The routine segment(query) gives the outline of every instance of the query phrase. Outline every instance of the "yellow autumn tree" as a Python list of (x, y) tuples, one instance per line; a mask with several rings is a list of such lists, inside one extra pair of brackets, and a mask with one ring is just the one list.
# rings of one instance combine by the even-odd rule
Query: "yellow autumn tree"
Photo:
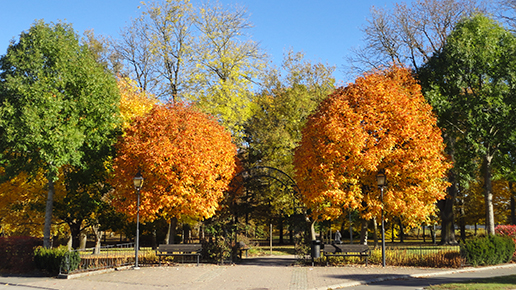
[[(13, 235), (26, 236), (43, 237), (44, 214), (47, 195), (46, 185), (47, 181), (42, 171), (34, 175), (30, 175), (23, 171), (15, 177), (3, 183), (0, 188), (0, 232), (4, 235), (9, 236)], [(55, 184), (55, 200), (63, 199), (64, 191), (64, 187), (61, 181)], [(3, 175), (3, 168), (1, 172)]]
[(379, 216), (382, 207), (375, 177), (379, 170), (385, 170), (388, 182), (388, 186), (384, 194), (384, 208), (387, 217), (398, 216), (408, 225), (415, 225), (426, 220), (428, 216), (434, 213), (436, 200), (444, 198), (447, 185), (445, 174), (450, 167), (443, 153), (444, 147), (440, 129), (436, 125), (436, 119), (429, 104), (425, 100), (420, 91), (420, 87), (413, 78), (409, 70), (401, 67), (394, 66), (391, 68), (370, 72), (359, 78), (352, 84), (338, 89), (320, 104), (318, 108), (309, 118), (302, 132), (302, 140), (295, 152), (294, 161), (297, 182), (301, 190), (302, 201), (311, 211), (314, 220), (339, 218), (345, 209), (357, 209), (365, 220)]
[(120, 111), (123, 121), (123, 127), (127, 127), (132, 119), (138, 116), (142, 116), (150, 112), (154, 105), (158, 103), (158, 99), (153, 95), (145, 91), (138, 87), (135, 81), (128, 78), (119, 76), (117, 83), (120, 93), (121, 97), (120, 102)]
[[(483, 179), (479, 174), (475, 180), (471, 182), (464, 198), (465, 219), (467, 224), (481, 224), (485, 223), (485, 201), (483, 193), (484, 185)], [(492, 181), (494, 217), (497, 224), (504, 223), (509, 220), (510, 214), (510, 200), (513, 193), (510, 187), (509, 182), (505, 179), (496, 179)]]

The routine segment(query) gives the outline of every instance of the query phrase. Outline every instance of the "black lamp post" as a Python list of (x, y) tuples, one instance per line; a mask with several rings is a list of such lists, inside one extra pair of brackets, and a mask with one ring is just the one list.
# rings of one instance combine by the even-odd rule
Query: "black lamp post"
[(382, 264), (384, 268), (386, 266), (385, 255), (385, 240), (384, 219), (384, 211), (383, 196), (383, 192), (384, 188), (386, 185), (386, 178), (385, 173), (381, 169), (376, 176), (378, 186), (381, 190), (381, 197), (380, 197), (382, 205), (381, 214), (381, 225), (382, 245)]
[(135, 253), (135, 265), (134, 269), (139, 269), (138, 260), (139, 240), (139, 221), (140, 201), (140, 191), (142, 187), (144, 179), (143, 178), (139, 170), (138, 172), (133, 179), (134, 186), (137, 192), (137, 223), (136, 232)]

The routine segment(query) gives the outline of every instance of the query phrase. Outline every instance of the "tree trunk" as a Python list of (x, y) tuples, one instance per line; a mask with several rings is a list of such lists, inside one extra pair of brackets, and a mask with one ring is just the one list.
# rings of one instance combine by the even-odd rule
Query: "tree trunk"
[(510, 219), (511, 225), (515, 225), (516, 223), (515, 205), (515, 199), (513, 191), (513, 182), (511, 181), (509, 181), (509, 189), (511, 196), (510, 202), (511, 214)]
[(441, 245), (456, 245), (457, 243), (455, 235), (454, 226), (454, 217), (455, 219), (453, 208), (455, 199), (457, 196), (457, 189), (454, 171), (450, 170), (448, 174), (448, 180), (451, 184), (447, 191), (448, 191), (446, 198), (437, 202), (437, 205), (440, 210), (441, 224)]
[(156, 250), (157, 248), (157, 235), (155, 227), (152, 231), (152, 236), (151, 245), (153, 250)]
[(494, 214), (493, 201), (492, 184), (491, 163), (494, 156), (486, 154), (484, 158), (483, 170), (484, 178), (484, 193), (486, 209), (486, 229), (488, 235), (495, 235), (494, 228)]
[(400, 243), (404, 243), (404, 230), (401, 218), (398, 218), (399, 228)]
[(84, 250), (86, 248), (87, 240), (87, 235), (85, 233), (81, 233), (80, 236), (80, 242), (79, 249)]
[(377, 218), (373, 218), (374, 235), (374, 249), (377, 249), (378, 247), (378, 225), (376, 219)]
[(97, 225), (93, 225), (92, 227), (95, 237), (95, 243), (94, 254), (99, 254), (100, 252), (101, 244), (101, 240), (104, 233), (103, 231), (100, 231), (100, 226), (98, 223)]
[(460, 230), (460, 239), (463, 241), (461, 242), (465, 242), (466, 238), (466, 227), (465, 216), (464, 203), (463, 199), (461, 199), (460, 214), (459, 222)]
[(310, 230), (311, 240), (314, 241), (316, 240), (315, 223), (315, 221), (311, 221), (310, 226)]
[(67, 247), (70, 252), (73, 248), (72, 245), (72, 236), (70, 233), (69, 238), (67, 243)]
[(78, 221), (71, 222), (68, 224), (70, 228), (70, 232), (72, 241), (71, 246), (73, 249), (77, 249), (80, 247), (81, 239), (81, 229), (82, 219), (80, 222)]
[(289, 242), (291, 245), (294, 244), (294, 233), (293, 226), (291, 225), (289, 225)]
[(188, 244), (186, 243), (190, 243), (191, 232), (191, 228), (189, 224), (185, 223), (184, 225), (183, 223), (183, 243)]
[(363, 219), (361, 223), (360, 243), (360, 244), (365, 245), (367, 245), (368, 233), (368, 221), (364, 219)]
[(432, 242), (435, 246), (436, 242), (436, 227), (434, 223), (431, 228), (430, 227), (432, 238)]
[(349, 219), (349, 224), (350, 222), (349, 228), (350, 240), (350, 244), (353, 244), (353, 223), (351, 210), (350, 210), (348, 215)]
[(391, 221), (391, 242), (394, 243), (395, 237), (395, 226), (394, 221)]
[(284, 243), (284, 220), (283, 215), (280, 215), (279, 222), (279, 226), (278, 224), (279, 230), (279, 242), (282, 246)]
[[(437, 206), (440, 210), (441, 224), (441, 240), (440, 244), (445, 245), (456, 245), (457, 243), (455, 236), (454, 225), (454, 220), (455, 218), (453, 208), (454, 210), (454, 202), (457, 196), (458, 191), (457, 186), (457, 182), (455, 173), (452, 168), (448, 173), (448, 180), (451, 185), (447, 188), (448, 193), (445, 199), (437, 201)], [(452, 136), (448, 135), (446, 136), (447, 146), (447, 152), (451, 158), (451, 161), (454, 162), (454, 149), (455, 141)], [(433, 233), (435, 236), (435, 228)]]
[(166, 244), (175, 244), (175, 240), (177, 223), (177, 218), (175, 217), (170, 219), (168, 230), (166, 238)]
[(46, 248), (51, 248), (51, 242), (50, 237), (51, 231), (52, 215), (53, 207), (54, 189), (53, 174), (48, 173), (47, 177), (48, 185), (48, 192), (45, 211), (44, 237), (43, 242), (43, 246)]

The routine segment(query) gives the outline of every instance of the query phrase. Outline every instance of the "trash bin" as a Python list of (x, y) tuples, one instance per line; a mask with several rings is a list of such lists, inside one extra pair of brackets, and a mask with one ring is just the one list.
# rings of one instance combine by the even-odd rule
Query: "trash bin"
[(320, 258), (321, 245), (321, 241), (317, 240), (313, 240), (311, 246), (311, 255), (312, 259), (316, 258)]

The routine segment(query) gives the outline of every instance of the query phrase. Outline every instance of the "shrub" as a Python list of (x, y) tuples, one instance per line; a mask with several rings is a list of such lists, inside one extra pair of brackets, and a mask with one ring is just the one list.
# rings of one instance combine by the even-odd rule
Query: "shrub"
[[(500, 236), (504, 236), (511, 237), (516, 245), (516, 225), (500, 225), (495, 228), (495, 234)], [(512, 258), (514, 260), (516, 260), (516, 251), (514, 251)]]
[(511, 237), (507, 237), (492, 235), (485, 237), (479, 237), (467, 240), (464, 244), (461, 245), (461, 252), (467, 263), (469, 263), (474, 266), (483, 265), (494, 265), (509, 262), (514, 252), (514, 242)]
[(60, 273), (61, 269), (67, 272), (73, 271), (78, 268), (80, 261), (80, 256), (78, 252), (74, 251), (72, 252), (68, 250), (66, 246), (59, 246), (61, 247), (50, 249), (39, 247), (34, 251), (34, 260), (36, 264), (39, 269), (44, 270), (53, 275)]
[(495, 229), (495, 234), (502, 236), (508, 236), (513, 238), (513, 240), (516, 239), (516, 225), (497, 225)]
[(203, 242), (203, 255), (209, 259), (216, 261), (218, 263), (223, 263), (231, 258), (232, 250), (231, 245), (227, 242), (225, 238), (221, 236), (215, 238), (214, 242)]
[(28, 272), (34, 270), (34, 261), (33, 257), (34, 249), (42, 243), (41, 239), (32, 237), (25, 237), (21, 236), (19, 237), (4, 237), (0, 238), (0, 269), (4, 271), (16, 273)]

